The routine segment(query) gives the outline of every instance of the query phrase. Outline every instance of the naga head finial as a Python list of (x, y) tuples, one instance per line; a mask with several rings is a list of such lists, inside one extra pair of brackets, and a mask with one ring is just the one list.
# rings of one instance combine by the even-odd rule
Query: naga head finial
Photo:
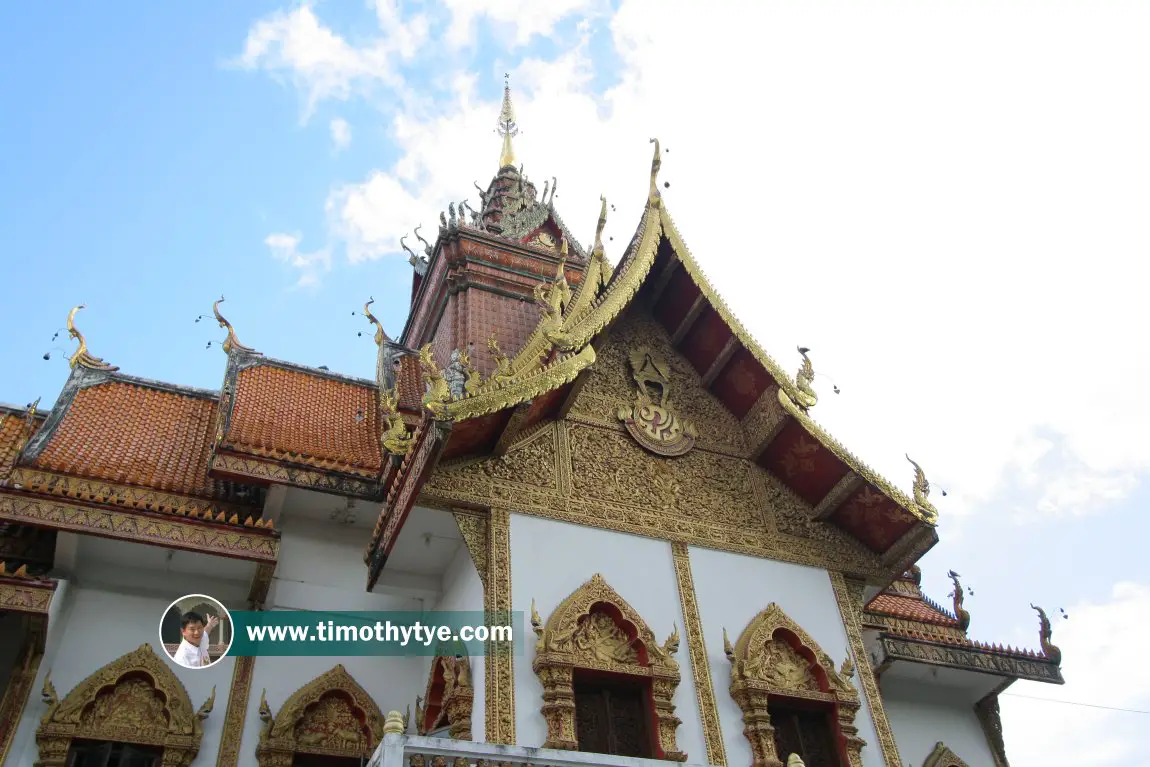
[(75, 325), (74, 320), (76, 313), (87, 306), (79, 304), (70, 311), (67, 322), (67, 329), (71, 338), (77, 340), (79, 345), (76, 351), (69, 359), (69, 363), (72, 368), (80, 366), (92, 369), (111, 372), (117, 370), (117, 368), (90, 354), (85, 338)]
[(429, 258), (433, 252), (433, 247), (420, 235), (419, 230), (422, 226), (422, 224), (415, 227), (414, 232), (415, 237), (424, 245), (425, 253)]
[(592, 257), (602, 257), (604, 254), (604, 247), (602, 241), (602, 234), (605, 228), (607, 217), (607, 202), (605, 196), (601, 195), (601, 208), (598, 220), (592, 252)]
[(383, 341), (388, 339), (381, 324), (369, 309), (370, 305), (374, 303), (374, 298), (369, 296), (369, 301), (365, 303), (363, 311), (365, 317), (370, 323), (374, 325), (376, 329), (374, 339), (377, 346), (382, 345)]
[(921, 466), (906, 454), (906, 458), (914, 468), (915, 474), (913, 488), (914, 503), (922, 511), (928, 521), (932, 523), (937, 519), (937, 510), (929, 500), (930, 490), (930, 484)]
[(222, 295), (213, 305), (213, 313), (221, 328), (227, 328), (228, 334), (222, 347), (225, 354), (230, 354), (233, 350), (239, 352), (254, 353), (254, 349), (240, 343), (233, 327), (229, 321), (223, 317), (219, 310), (219, 305), (226, 300)]
[(661, 196), (658, 190), (657, 179), (661, 166), (660, 141), (656, 138), (651, 138), (649, 142), (654, 144), (654, 153), (652, 161), (650, 177), (649, 204), (656, 204), (656, 202)]

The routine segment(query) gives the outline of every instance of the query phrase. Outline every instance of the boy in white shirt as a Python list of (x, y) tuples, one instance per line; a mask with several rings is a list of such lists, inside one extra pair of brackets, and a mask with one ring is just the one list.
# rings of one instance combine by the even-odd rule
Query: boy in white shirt
[(196, 612), (189, 612), (182, 615), (181, 626), (182, 640), (174, 655), (174, 660), (182, 666), (189, 668), (201, 668), (211, 665), (209, 652), (210, 642), (209, 633), (219, 622), (218, 617), (209, 615), (206, 620)]

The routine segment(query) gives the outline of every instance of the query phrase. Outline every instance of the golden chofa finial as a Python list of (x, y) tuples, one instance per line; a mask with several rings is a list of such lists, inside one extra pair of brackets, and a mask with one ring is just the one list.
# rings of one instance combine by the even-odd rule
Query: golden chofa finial
[(658, 190), (657, 181), (658, 174), (661, 168), (661, 156), (660, 143), (657, 138), (651, 138), (649, 142), (654, 144), (654, 152), (651, 169), (649, 197), (649, 204), (656, 204), (661, 197)]
[(505, 74), (505, 83), (504, 94), (498, 122), (497, 131), (503, 138), (503, 143), (500, 158), (500, 168), (509, 167), (515, 167), (516, 163), (514, 151), (512, 145), (512, 138), (518, 134), (518, 129), (515, 119), (514, 109), (512, 104), (509, 81), (509, 74)]
[(913, 465), (915, 473), (913, 488), (914, 502), (932, 524), (937, 518), (938, 514), (937, 510), (929, 500), (930, 484), (920, 466), (906, 454), (906, 459)]
[(369, 309), (370, 305), (374, 303), (374, 298), (369, 296), (369, 301), (365, 303), (363, 312), (366, 319), (376, 327), (374, 339), (377, 346), (380, 346), (387, 337), (381, 324)]
[(602, 256), (604, 248), (602, 241), (602, 234), (605, 228), (607, 217), (607, 202), (605, 196), (601, 196), (601, 208), (596, 230), (592, 254)]
[(256, 350), (246, 346), (239, 342), (234, 329), (230, 322), (223, 317), (218, 308), (221, 303), (226, 299), (222, 296), (213, 305), (213, 313), (221, 328), (227, 328), (228, 334), (223, 344), (223, 350), (226, 354), (230, 354), (233, 350), (242, 352), (253, 353)]
[(80, 305), (75, 307), (70, 311), (67, 322), (67, 327), (70, 337), (78, 341), (79, 345), (76, 351), (69, 359), (69, 363), (72, 368), (80, 366), (96, 370), (109, 371), (117, 371), (118, 367), (110, 365), (89, 353), (86, 340), (80, 331), (75, 326), (74, 319), (77, 312), (87, 306)]

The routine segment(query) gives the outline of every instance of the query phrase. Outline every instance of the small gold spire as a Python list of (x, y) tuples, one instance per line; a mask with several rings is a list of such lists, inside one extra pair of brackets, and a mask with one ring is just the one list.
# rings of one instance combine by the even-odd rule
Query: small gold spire
[(374, 303), (374, 298), (369, 296), (369, 301), (364, 306), (364, 315), (370, 323), (372, 323), (376, 328), (374, 339), (377, 346), (381, 345), (386, 336), (381, 324), (369, 309), (370, 305)]
[(223, 302), (226, 298), (222, 297), (213, 304), (213, 313), (221, 328), (227, 328), (228, 334), (222, 347), (225, 354), (230, 354), (233, 350), (252, 353), (255, 350), (239, 342), (233, 327), (222, 315), (218, 309), (219, 304)]
[(500, 168), (509, 167), (514, 167), (516, 163), (511, 139), (518, 134), (518, 128), (515, 119), (514, 109), (512, 103), (509, 82), (509, 74), (505, 74), (505, 86), (503, 100), (498, 123), (497, 132), (504, 138), (500, 158)]
[(70, 337), (78, 341), (79, 345), (76, 351), (69, 359), (69, 363), (72, 368), (81, 366), (96, 370), (111, 371), (118, 370), (118, 367), (110, 365), (89, 353), (85, 338), (75, 325), (74, 320), (76, 313), (87, 306), (83, 305), (78, 305), (71, 310), (68, 317), (67, 326)]

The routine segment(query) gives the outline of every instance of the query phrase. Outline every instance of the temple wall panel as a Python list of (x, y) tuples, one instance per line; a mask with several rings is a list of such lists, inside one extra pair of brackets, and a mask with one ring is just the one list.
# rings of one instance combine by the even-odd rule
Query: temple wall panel
[(13, 612), (0, 614), (0, 690), (4, 690), (8, 683), (13, 666), (17, 662), (24, 640), (25, 633), (23, 629), (24, 617), (21, 613)]
[[(53, 684), (62, 698), (89, 675), (108, 663), (146, 643), (162, 658), (167, 656), (159, 640), (160, 619), (171, 601), (180, 594), (168, 598), (88, 587), (75, 587), (65, 590), (65, 584), (61, 583), (53, 600), (46, 652), (7, 763), (14, 765), (31, 765), (38, 759), (35, 731), (46, 708), (39, 697), (45, 674), (50, 670)], [(219, 745), (235, 659), (226, 657), (208, 669), (191, 670), (172, 664), (171, 669), (184, 686), (197, 709), (210, 696), (214, 685), (217, 693), (214, 711), (204, 723), (198, 764), (213, 762)]]
[(903, 760), (913, 765), (920, 765), (933, 750), (937, 742), (942, 742), (971, 767), (994, 767), (994, 758), (972, 705), (964, 701), (965, 695), (936, 685), (921, 684), (908, 680), (883, 680), (882, 689), (884, 706)]
[[(543, 620), (569, 595), (598, 573), (644, 619), (661, 643), (671, 634), (676, 623), (685, 640), (684, 625), (670, 543), (647, 538), (527, 516), (512, 514), (510, 535), (512, 595), (513, 610), (524, 612), (524, 630), (528, 630), (532, 598)], [(535, 656), (535, 635), (525, 635), (524, 655), (514, 658), (516, 731), (517, 746), (541, 746), (548, 736), (546, 723), (541, 713), (543, 687), (531, 667)], [(688, 762), (705, 763), (706, 750), (696, 696), (689, 653), (684, 646), (675, 656), (682, 676), (673, 698), (675, 714), (683, 720), (677, 731), (678, 748), (687, 754)]]
[[(837, 668), (845, 657), (849, 643), (828, 573), (820, 569), (691, 546), (689, 552), (696, 595), (727, 758), (730, 765), (750, 764), (752, 760), (750, 745), (743, 733), (742, 712), (729, 693), (731, 665), (724, 653), (723, 634), (724, 627), (733, 643), (757, 614), (773, 602), (805, 630), (832, 659)], [(866, 701), (863, 696), (863, 704), (855, 721), (859, 734), (867, 743), (862, 752), (865, 767), (883, 767), (884, 763)]]

